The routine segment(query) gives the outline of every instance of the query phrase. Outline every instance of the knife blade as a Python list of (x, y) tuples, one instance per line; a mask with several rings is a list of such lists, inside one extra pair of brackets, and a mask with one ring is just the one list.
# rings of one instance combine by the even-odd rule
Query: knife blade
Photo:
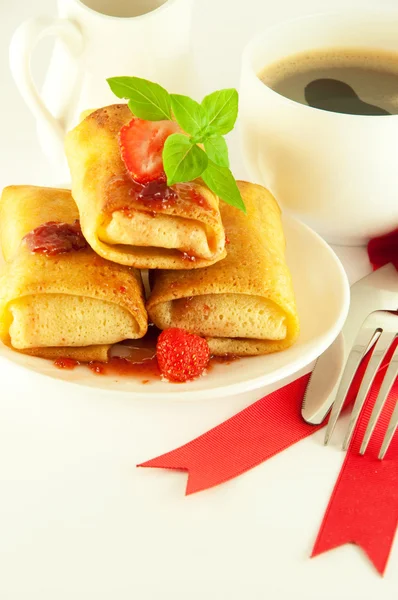
[(344, 339), (341, 332), (336, 339), (328, 349), (317, 359), (304, 395), (302, 407), (302, 415), (305, 421), (311, 424), (317, 425), (323, 422), (330, 410), (337, 391), (337, 387), (339, 380), (339, 376), (342, 371), (344, 364)]
[(317, 360), (311, 375), (304, 397), (302, 407), (302, 415), (305, 421), (311, 424), (318, 425), (324, 420), (330, 410), (336, 396), (345, 363), (361, 325), (370, 313), (375, 310), (397, 310), (398, 278), (397, 273), (393, 265), (389, 264), (358, 281), (351, 288), (351, 298), (348, 316), (341, 332), (333, 343)]

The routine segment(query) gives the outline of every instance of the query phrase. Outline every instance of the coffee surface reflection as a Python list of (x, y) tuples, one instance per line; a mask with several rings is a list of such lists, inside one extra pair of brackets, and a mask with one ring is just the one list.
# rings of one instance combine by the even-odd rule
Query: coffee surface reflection
[(286, 57), (266, 67), (258, 76), (270, 88), (291, 100), (323, 110), (340, 113), (375, 116), (398, 114), (398, 52), (390, 52), (372, 49), (331, 48), (327, 49), (319, 49)]
[(305, 86), (304, 93), (305, 99), (308, 105), (323, 110), (340, 113), (363, 115), (390, 115), (391, 113), (381, 107), (365, 102), (358, 96), (353, 88), (345, 82), (335, 79), (320, 78), (312, 81)]

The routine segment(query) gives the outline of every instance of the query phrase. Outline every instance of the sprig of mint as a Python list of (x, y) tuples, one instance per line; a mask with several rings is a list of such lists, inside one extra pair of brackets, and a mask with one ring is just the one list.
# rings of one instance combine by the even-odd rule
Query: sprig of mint
[(170, 94), (159, 84), (137, 77), (114, 77), (106, 80), (116, 97), (128, 100), (128, 105), (133, 114), (139, 118), (150, 121), (169, 120), (176, 120), (184, 133), (174, 133), (167, 138), (163, 151), (163, 161), (168, 185), (183, 182), (188, 182), (201, 177), (210, 189), (225, 202), (246, 213), (246, 209), (235, 179), (229, 168), (228, 146), (223, 136), (234, 128), (238, 113), (238, 93), (234, 88), (220, 90), (206, 96), (200, 104), (188, 96), (176, 94)]

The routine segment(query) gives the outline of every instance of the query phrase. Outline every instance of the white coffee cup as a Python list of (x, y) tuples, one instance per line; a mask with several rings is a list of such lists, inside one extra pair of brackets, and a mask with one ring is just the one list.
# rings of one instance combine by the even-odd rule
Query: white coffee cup
[(376, 116), (349, 115), (324, 111), (301, 104), (286, 98), (266, 86), (257, 76), (267, 65), (298, 52), (331, 47), (380, 49), (398, 51), (398, 13), (357, 11), (307, 16), (271, 27), (249, 43), (243, 54), (240, 90), (240, 128), (243, 153), (249, 175), (254, 180), (270, 188), (281, 205), (319, 232), (329, 243), (347, 245), (363, 245), (371, 238), (390, 231), (398, 226), (398, 115)]
[[(111, 93), (105, 78), (122, 75), (143, 77), (161, 83), (172, 92), (190, 94), (195, 86), (195, 76), (192, 63), (191, 42), (191, 21), (193, 0), (58, 0), (58, 19), (39, 17), (24, 22), (15, 32), (10, 45), (10, 66), (14, 79), (21, 94), (37, 121), (39, 140), (44, 152), (63, 179), (68, 176), (64, 154), (64, 137), (67, 130), (76, 125), (82, 111), (99, 107), (120, 101)], [(38, 41), (46, 36), (56, 36), (56, 41), (42, 91), (37, 90), (30, 71), (31, 55)]]

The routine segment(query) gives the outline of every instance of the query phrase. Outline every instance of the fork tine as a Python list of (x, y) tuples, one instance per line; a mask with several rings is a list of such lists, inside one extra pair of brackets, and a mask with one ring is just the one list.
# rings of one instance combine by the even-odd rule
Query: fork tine
[(382, 411), (383, 407), (398, 374), (398, 347), (397, 347), (386, 372), (371, 415), (360, 449), (360, 454), (364, 454), (367, 448), (370, 439), (373, 433), (374, 429)]
[(357, 421), (372, 385), (377, 372), (385, 356), (396, 336), (396, 332), (383, 331), (380, 336), (377, 342), (371, 358), (365, 372), (353, 409), (351, 414), (347, 432), (343, 445), (343, 450), (347, 449), (351, 440)]
[(363, 327), (358, 334), (353, 347), (348, 357), (346, 364), (331, 412), (325, 435), (324, 444), (327, 445), (332, 437), (336, 423), (343, 407), (346, 396), (354, 378), (356, 372), (362, 360), (373, 346), (379, 336), (381, 331), (376, 328), (372, 331)]
[(398, 425), (398, 402), (397, 402), (389, 423), (381, 448), (378, 459), (382, 460), (386, 453), (391, 442)]

